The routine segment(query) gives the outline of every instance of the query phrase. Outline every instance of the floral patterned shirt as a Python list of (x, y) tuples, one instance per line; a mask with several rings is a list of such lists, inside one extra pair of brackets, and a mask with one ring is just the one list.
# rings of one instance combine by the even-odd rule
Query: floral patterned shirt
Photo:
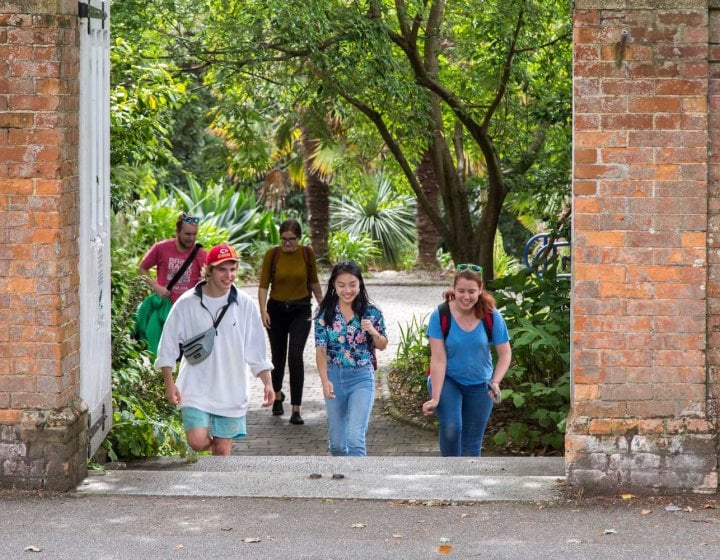
[[(361, 319), (356, 315), (347, 323), (337, 304), (333, 321), (331, 325), (326, 325), (324, 316), (317, 317), (314, 322), (315, 347), (320, 348), (325, 348), (327, 352), (328, 365), (346, 367), (361, 367), (372, 363), (371, 335), (361, 329)], [(383, 336), (387, 337), (384, 319), (381, 311), (370, 303), (363, 318), (370, 320), (377, 331)]]

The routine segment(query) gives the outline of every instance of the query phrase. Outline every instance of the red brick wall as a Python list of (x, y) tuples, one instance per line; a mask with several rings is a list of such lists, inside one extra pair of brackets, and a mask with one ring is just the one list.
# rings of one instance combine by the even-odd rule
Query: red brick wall
[(605, 491), (620, 487), (631, 488), (704, 489), (718, 487), (714, 429), (707, 410), (706, 325), (708, 202), (708, 5), (675, 10), (651, 9), (639, 2), (609, 2), (578, 1), (574, 15), (574, 150), (573, 313), (573, 406), (566, 440), (569, 483)]
[(18, 423), (24, 409), (51, 409), (61, 407), (77, 396), (79, 388), (78, 278), (78, 180), (77, 176), (78, 138), (78, 68), (77, 1), (0, 1), (0, 394), (0, 424)]
[(0, 0), (0, 487), (61, 490), (72, 489), (86, 474), (86, 408), (79, 397), (78, 210), (78, 77), (79, 69), (78, 8), (76, 0)]

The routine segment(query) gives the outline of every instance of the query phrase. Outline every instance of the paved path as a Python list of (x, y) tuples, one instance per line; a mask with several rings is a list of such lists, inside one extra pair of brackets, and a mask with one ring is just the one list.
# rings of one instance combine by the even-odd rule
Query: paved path
[[(305, 386), (303, 398), (302, 415), (306, 424), (298, 426), (289, 424), (288, 420), (290, 412), (288, 374), (286, 373), (283, 391), (287, 394), (284, 416), (272, 416), (270, 410), (259, 407), (262, 398), (261, 382), (251, 380), (251, 405), (247, 419), (248, 438), (233, 445), (233, 454), (241, 456), (316, 455), (327, 455), (327, 433), (325, 408), (320, 381), (315, 364), (314, 340), (311, 332), (305, 350)], [(441, 299), (444, 286), (410, 285), (392, 285), (384, 280), (367, 280), (369, 297), (383, 310), (389, 337), (389, 346), (384, 352), (378, 352), (379, 374), (386, 370), (395, 357), (401, 328), (405, 328), (414, 315), (421, 317), (431, 311)], [(380, 398), (382, 382), (378, 381), (378, 392), (369, 428), (367, 444), (369, 455), (382, 456), (438, 456), (438, 446), (435, 434), (395, 420), (388, 415)], [(256, 286), (244, 286), (244, 290), (254, 298), (258, 295)]]

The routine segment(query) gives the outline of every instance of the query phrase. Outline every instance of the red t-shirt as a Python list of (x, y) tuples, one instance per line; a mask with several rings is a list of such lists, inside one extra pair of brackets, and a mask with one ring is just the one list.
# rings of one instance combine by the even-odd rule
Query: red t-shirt
[[(157, 281), (162, 286), (167, 286), (189, 255), (192, 249), (185, 252), (179, 252), (176, 247), (176, 240), (174, 238), (155, 243), (139, 264), (145, 271), (157, 266)], [(200, 248), (192, 262), (172, 289), (170, 299), (173, 304), (183, 292), (194, 287), (200, 279), (201, 271), (206, 259), (206, 251)]]

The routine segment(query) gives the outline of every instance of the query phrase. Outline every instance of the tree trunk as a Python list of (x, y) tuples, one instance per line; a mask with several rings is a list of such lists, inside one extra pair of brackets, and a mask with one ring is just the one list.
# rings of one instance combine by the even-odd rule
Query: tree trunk
[(318, 140), (310, 138), (303, 124), (300, 124), (301, 140), (303, 151), (303, 162), (306, 179), (306, 204), (308, 215), (309, 234), (314, 252), (321, 263), (328, 264), (329, 201), (330, 193), (330, 186), (314, 168), (312, 164), (312, 156), (318, 144)]
[[(416, 220), (418, 255), (415, 265), (421, 268), (432, 268), (437, 266), (437, 252), (440, 238), (438, 233), (427, 214), (423, 209), (419, 203), (416, 207)], [(428, 149), (418, 167), (416, 172), (423, 191), (432, 204), (436, 212), (438, 211), (438, 199), (439, 189), (432, 164), (432, 155), (430, 150)]]

